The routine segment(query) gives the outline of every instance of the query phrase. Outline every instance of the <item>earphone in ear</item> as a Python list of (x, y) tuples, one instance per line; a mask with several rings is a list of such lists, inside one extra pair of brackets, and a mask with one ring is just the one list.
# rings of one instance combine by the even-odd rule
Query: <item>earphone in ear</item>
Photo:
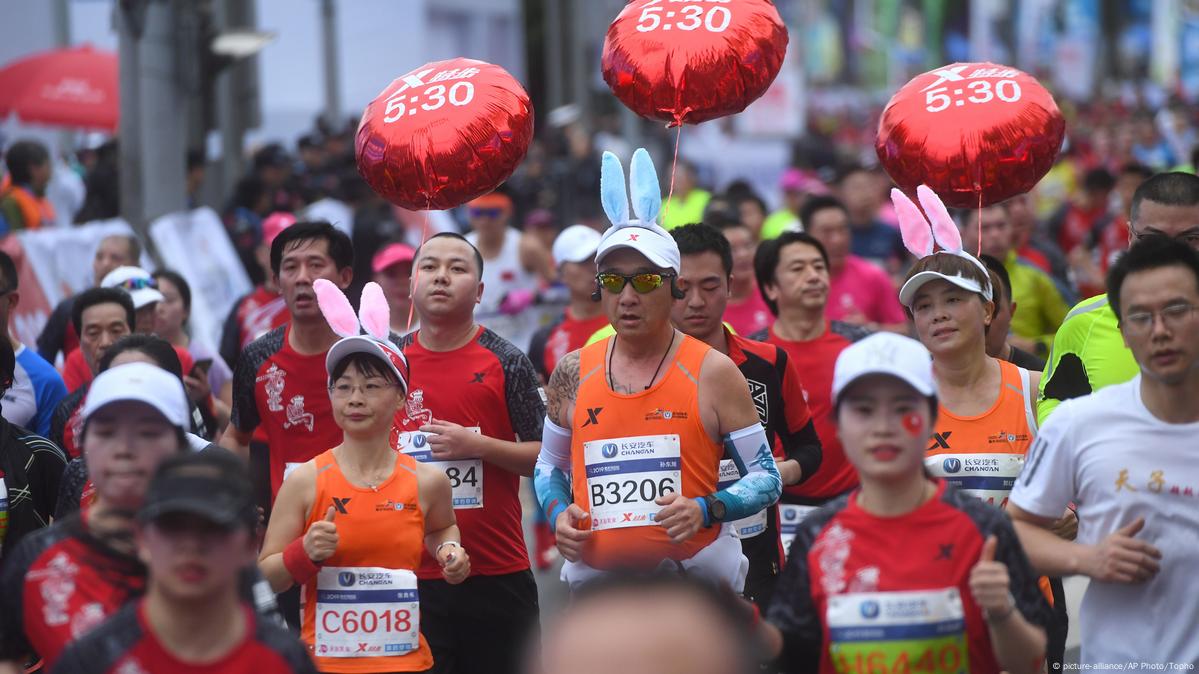
[(677, 276), (671, 276), (670, 285), (672, 297), (677, 300), (685, 299), (686, 295), (677, 285)]
[(601, 287), (597, 284), (595, 289), (591, 296), (591, 300), (594, 302), (598, 302), (601, 301)]

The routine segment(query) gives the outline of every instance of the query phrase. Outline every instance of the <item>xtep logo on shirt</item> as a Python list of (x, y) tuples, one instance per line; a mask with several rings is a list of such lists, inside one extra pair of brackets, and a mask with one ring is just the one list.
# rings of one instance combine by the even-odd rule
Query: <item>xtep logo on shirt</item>
[(587, 408), (586, 411), (588, 418), (581, 426), (585, 427), (592, 425), (598, 425), (599, 422), (598, 417), (603, 408), (604, 407), (599, 407), (595, 408)]
[(473, 372), (473, 378), (471, 383), (483, 383), (486, 372)]
[(344, 498), (332, 497), (333, 506), (339, 514), (345, 515), (348, 514), (347, 506), (351, 499), (350, 497)]
[(934, 433), (932, 443), (928, 448), (929, 452), (936, 449), (950, 449), (949, 438), (952, 434), (952, 431), (947, 431), (943, 433)]
[(951, 560), (954, 546), (953, 542), (948, 544), (938, 544), (939, 551), (935, 560)]

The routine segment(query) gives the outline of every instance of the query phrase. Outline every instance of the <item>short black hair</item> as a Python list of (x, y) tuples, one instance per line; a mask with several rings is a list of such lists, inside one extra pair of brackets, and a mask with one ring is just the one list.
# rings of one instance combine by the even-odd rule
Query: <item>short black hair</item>
[(1084, 191), (1093, 192), (1100, 192), (1109, 191), (1115, 187), (1116, 179), (1106, 168), (1100, 167), (1087, 171), (1084, 175), (1082, 188), (1083, 186)]
[(1154, 175), (1155, 171), (1147, 165), (1135, 161), (1124, 164), (1119, 171), (1119, 176), (1128, 175), (1135, 175), (1139, 176), (1143, 179), (1148, 179)]
[(40, 142), (29, 140), (15, 142), (5, 153), (5, 163), (13, 184), (20, 185), (32, 182), (32, 169), (48, 162), (50, 158), (47, 148)]
[(776, 239), (764, 241), (758, 245), (754, 258), (754, 269), (759, 291), (764, 301), (774, 316), (778, 317), (778, 306), (776, 302), (768, 297), (766, 291), (766, 285), (774, 283), (782, 249), (789, 245), (802, 243), (817, 248), (827, 268), (829, 264), (828, 252), (819, 241), (806, 232), (785, 231)]
[(192, 296), (190, 285), (182, 275), (175, 271), (166, 269), (161, 269), (152, 273), (151, 277), (157, 280), (165, 279), (175, 287), (179, 293), (185, 311), (190, 315), (192, 303)]
[(342, 377), (352, 364), (357, 371), (365, 377), (382, 377), (392, 384), (400, 383), (389, 365), (378, 356), (362, 352), (353, 352), (336, 362), (330, 372), (330, 383)]
[(799, 221), (807, 226), (814, 214), (820, 211), (828, 209), (837, 209), (848, 215), (848, 210), (844, 203), (839, 199), (830, 195), (811, 196), (804, 204), (799, 213)]
[(132, 331), (136, 321), (135, 318), (136, 314), (131, 295), (126, 291), (120, 288), (94, 287), (84, 291), (77, 296), (72, 308), (72, 320), (77, 334), (83, 336), (82, 316), (84, 311), (93, 306), (106, 303), (114, 303), (120, 305), (125, 311), (129, 330)]
[(856, 173), (865, 173), (873, 175), (876, 172), (874, 168), (858, 162), (849, 162), (840, 166), (836, 173), (834, 184), (839, 185), (842, 183), (850, 176)]
[(420, 254), (423, 246), (434, 239), (441, 238), (448, 238), (460, 241), (469, 246), (473, 253), (479, 272), (479, 278), (482, 278), (484, 263), (482, 256), (477, 247), (472, 244), (465, 236), (455, 232), (441, 232), (431, 236), (417, 248), (414, 254), (414, 260), (419, 259)]
[(727, 239), (720, 230), (710, 225), (700, 223), (680, 226), (669, 231), (678, 246), (681, 255), (690, 255), (711, 252), (717, 254), (720, 258), (726, 277), (731, 274), (733, 265), (731, 247)]
[(353, 266), (354, 257), (353, 245), (349, 236), (326, 221), (301, 221), (288, 226), (277, 235), (271, 246), (271, 269), (275, 276), (279, 275), (283, 256), (286, 251), (302, 242), (321, 239), (327, 242), (329, 256), (339, 271)]
[(999, 280), (1002, 287), (1004, 296), (1010, 302), (1012, 298), (1012, 286), (1009, 273), (1000, 261), (994, 257), (986, 254), (981, 254), (979, 259), (987, 269), (994, 273)]
[(205, 151), (200, 148), (191, 148), (186, 151), (186, 170), (190, 172), (195, 169), (205, 167), (207, 162)]
[(1183, 172), (1163, 172), (1154, 175), (1141, 183), (1134, 193), (1130, 209), (1130, 224), (1136, 229), (1141, 203), (1147, 200), (1158, 204), (1170, 206), (1193, 206), (1199, 203), (1199, 176)]
[(706, 606), (710, 614), (722, 623), (730, 639), (740, 651), (732, 657), (741, 666), (735, 674), (748, 674), (762, 670), (764, 646), (753, 626), (755, 622), (754, 609), (732, 590), (697, 578), (664, 571), (647, 571), (622, 567), (610, 571), (583, 585), (572, 594), (570, 610), (577, 610), (595, 601), (603, 601), (614, 596), (641, 597), (656, 594), (692, 596)]
[(155, 335), (143, 334), (130, 334), (118, 340), (105, 351), (98, 364), (97, 372), (102, 372), (108, 370), (117, 356), (123, 353), (132, 351), (144, 354), (153, 360), (158, 367), (170, 373), (181, 380), (183, 376), (182, 366), (178, 353), (171, 344), (162, 338)]
[(1159, 235), (1149, 235), (1138, 239), (1110, 268), (1106, 280), (1110, 305), (1118, 320), (1122, 320), (1121, 311), (1122, 285), (1131, 274), (1175, 266), (1179, 266), (1189, 270), (1195, 277), (1196, 286), (1199, 287), (1199, 254), (1187, 245), (1170, 237)]
[(4, 285), (3, 290), (7, 292), (17, 291), (19, 282), (18, 273), (14, 261), (7, 253), (0, 251), (0, 273), (3, 277), (2, 281)]

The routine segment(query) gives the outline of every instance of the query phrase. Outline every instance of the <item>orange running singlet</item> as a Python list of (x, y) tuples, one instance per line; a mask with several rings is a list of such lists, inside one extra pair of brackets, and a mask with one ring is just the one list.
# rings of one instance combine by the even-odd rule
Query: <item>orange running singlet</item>
[(956, 416), (943, 406), (939, 407), (936, 425), (926, 455), (925, 464), (930, 473), (941, 478), (963, 491), (999, 507), (1005, 507), (1011, 490), (1023, 466), (1025, 457), (1036, 435), (1036, 420), (1028, 371), (1005, 361), (999, 361), (1001, 372), (1000, 394), (992, 408), (981, 415), (970, 417)]
[(424, 516), (419, 504), (415, 459), (397, 452), (394, 473), (375, 489), (352, 486), (344, 477), (330, 449), (315, 457), (317, 473), (315, 502), (304, 529), (324, 517), (330, 505), (336, 508), (335, 521), (339, 538), (336, 552), (322, 564), (318, 576), (302, 587), (302, 639), (309, 648), (320, 671), (344, 673), (425, 671), (433, 665), (431, 650), (419, 630), (419, 599), (415, 571), (419, 566), (424, 543)]
[(710, 346), (684, 335), (675, 358), (660, 381), (650, 389), (636, 394), (618, 394), (609, 388), (605, 361), (610, 338), (582, 348), (580, 355), (580, 380), (572, 423), (572, 451), (573, 501), (591, 515), (590, 526), (593, 532), (582, 553), (586, 564), (601, 570), (623, 562), (655, 564), (665, 559), (688, 560), (718, 537), (720, 527), (703, 528), (685, 544), (672, 544), (665, 530), (651, 519), (662, 508), (654, 501), (666, 493), (677, 492), (690, 499), (716, 492), (719, 462), (724, 450), (706, 434), (698, 405), (698, 382), (701, 364)]

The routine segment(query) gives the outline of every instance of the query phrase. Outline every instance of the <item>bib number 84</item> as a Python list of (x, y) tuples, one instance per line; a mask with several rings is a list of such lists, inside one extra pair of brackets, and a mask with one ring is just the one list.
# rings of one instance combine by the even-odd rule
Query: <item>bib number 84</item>
[(636, 503), (652, 503), (663, 495), (677, 491), (674, 477), (665, 477), (658, 480), (650, 479), (614, 481), (594, 484), (590, 484), (591, 492), (591, 507)]

